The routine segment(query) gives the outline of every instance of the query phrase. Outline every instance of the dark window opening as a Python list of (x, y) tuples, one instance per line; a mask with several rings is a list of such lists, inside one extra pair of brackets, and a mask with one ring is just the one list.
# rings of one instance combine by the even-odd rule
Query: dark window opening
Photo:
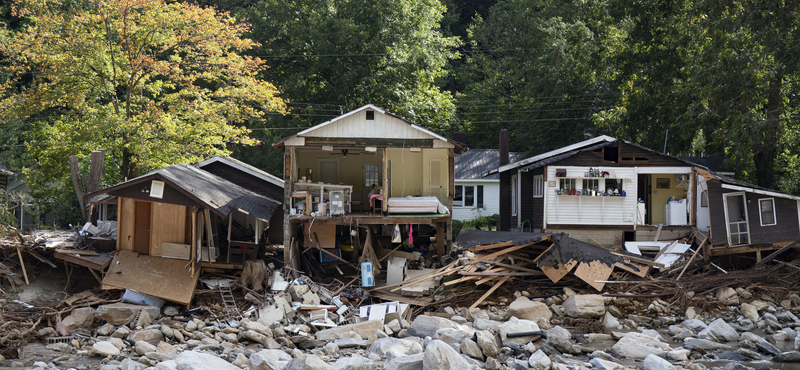
[(622, 157), (622, 160), (625, 161), (630, 161), (634, 160), (634, 157)]
[(483, 185), (478, 185), (477, 188), (477, 206), (481, 208), (485, 208), (485, 205), (483, 199)]
[(609, 161), (615, 162), (619, 159), (618, 158), (619, 151), (617, 147), (606, 147), (603, 154), (604, 156), (604, 160)]
[(635, 232), (631, 231), (625, 231), (624, 234), (624, 241), (635, 241)]
[(634, 160), (637, 161), (646, 161), (649, 159), (646, 157), (634, 157)]
[(374, 120), (374, 111), (366, 111), (366, 120)]

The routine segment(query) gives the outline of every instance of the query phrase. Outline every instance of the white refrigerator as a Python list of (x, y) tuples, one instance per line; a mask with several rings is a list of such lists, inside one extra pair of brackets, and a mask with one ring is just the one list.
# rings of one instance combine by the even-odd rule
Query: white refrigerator
[(681, 199), (665, 204), (664, 209), (665, 221), (665, 225), (688, 225), (687, 215), (687, 199)]

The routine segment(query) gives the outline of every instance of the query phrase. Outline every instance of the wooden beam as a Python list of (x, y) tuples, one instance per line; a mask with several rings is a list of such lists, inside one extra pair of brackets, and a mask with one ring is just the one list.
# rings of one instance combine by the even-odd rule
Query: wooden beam
[(626, 258), (631, 261), (644, 264), (649, 265), (656, 267), (663, 268), (664, 264), (653, 261), (648, 259), (636, 257), (625, 254), (614, 252), (609, 252), (613, 255), (615, 255), (621, 257)]
[(470, 309), (475, 308), (487, 298), (504, 283), (511, 277), (509, 276), (505, 276), (493, 286), (482, 296), (469, 307)]
[(709, 238), (707, 237), (706, 237), (689, 259), (679, 275), (676, 279), (676, 281), (680, 280), (680, 279), (691, 263), (703, 246), (707, 242)]
[(497, 248), (504, 247), (512, 246), (514, 243), (510, 241), (505, 241), (507, 242), (494, 243), (496, 244), (481, 245), (473, 248), (467, 249), (467, 251), (474, 252)]
[(540, 272), (459, 272), (460, 275), (469, 276), (539, 276), (544, 274)]
[[(779, 255), (780, 254), (791, 248), (795, 247), (799, 242), (800, 244), (800, 240), (796, 240), (784, 246), (772, 253), (766, 257), (758, 261), (752, 268), (754, 268), (763, 264), (773, 259)], [(756, 252), (760, 253), (760, 251)]]
[(34, 257), (42, 262), (43, 262), (54, 268), (58, 267), (52, 262), (48, 259), (40, 255), (34, 251), (29, 249), (27, 252)]
[(17, 245), (16, 249), (19, 259), (23, 273), (25, 279), (26, 285), (29, 285), (29, 279), (27, 274), (25, 265), (23, 259), (20, 247), (18, 246)]

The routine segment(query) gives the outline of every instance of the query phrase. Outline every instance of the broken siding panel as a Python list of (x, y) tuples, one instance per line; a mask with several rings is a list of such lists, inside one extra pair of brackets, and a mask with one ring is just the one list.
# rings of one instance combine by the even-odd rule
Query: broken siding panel
[[(584, 173), (589, 171), (589, 167), (548, 166), (546, 178), (550, 181), (556, 181), (556, 188), (545, 186), (545, 200), (547, 207), (546, 221), (548, 226), (561, 224), (578, 225), (633, 225), (635, 221), (637, 177), (634, 168), (614, 168), (610, 171), (614, 179), (621, 179), (623, 183), (623, 189), (628, 193), (626, 197), (579, 196), (557, 195), (555, 191), (558, 187), (560, 178), (556, 178), (556, 169), (567, 169), (566, 178), (574, 178), (577, 189), (582, 189), (582, 182)], [(598, 182), (600, 191), (605, 191), (605, 182), (601, 177)], [(600, 170), (606, 171), (601, 166)]]
[(415, 129), (408, 123), (397, 118), (375, 111), (374, 116), (374, 120), (366, 120), (366, 111), (362, 111), (351, 115), (338, 120), (322, 127), (317, 128), (302, 136), (309, 137), (344, 138), (382, 138), (415, 139), (431, 139), (431, 136), (419, 130)]
[(711, 217), (710, 222), (711, 229), (712, 245), (723, 245), (728, 243), (727, 236), (727, 230), (724, 211), (723, 194), (729, 192), (735, 192), (732, 190), (727, 190), (722, 188), (719, 180), (713, 179), (706, 182), (708, 188), (709, 200), (708, 204)]

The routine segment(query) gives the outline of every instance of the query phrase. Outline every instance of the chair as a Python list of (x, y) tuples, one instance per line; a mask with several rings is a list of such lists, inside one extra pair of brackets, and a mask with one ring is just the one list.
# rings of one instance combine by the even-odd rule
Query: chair
[(358, 206), (358, 211), (361, 212), (362, 210), (361, 206), (362, 202), (362, 196), (360, 191), (352, 191), (350, 194), (349, 209), (349, 213), (352, 213), (352, 209), (354, 204)]

